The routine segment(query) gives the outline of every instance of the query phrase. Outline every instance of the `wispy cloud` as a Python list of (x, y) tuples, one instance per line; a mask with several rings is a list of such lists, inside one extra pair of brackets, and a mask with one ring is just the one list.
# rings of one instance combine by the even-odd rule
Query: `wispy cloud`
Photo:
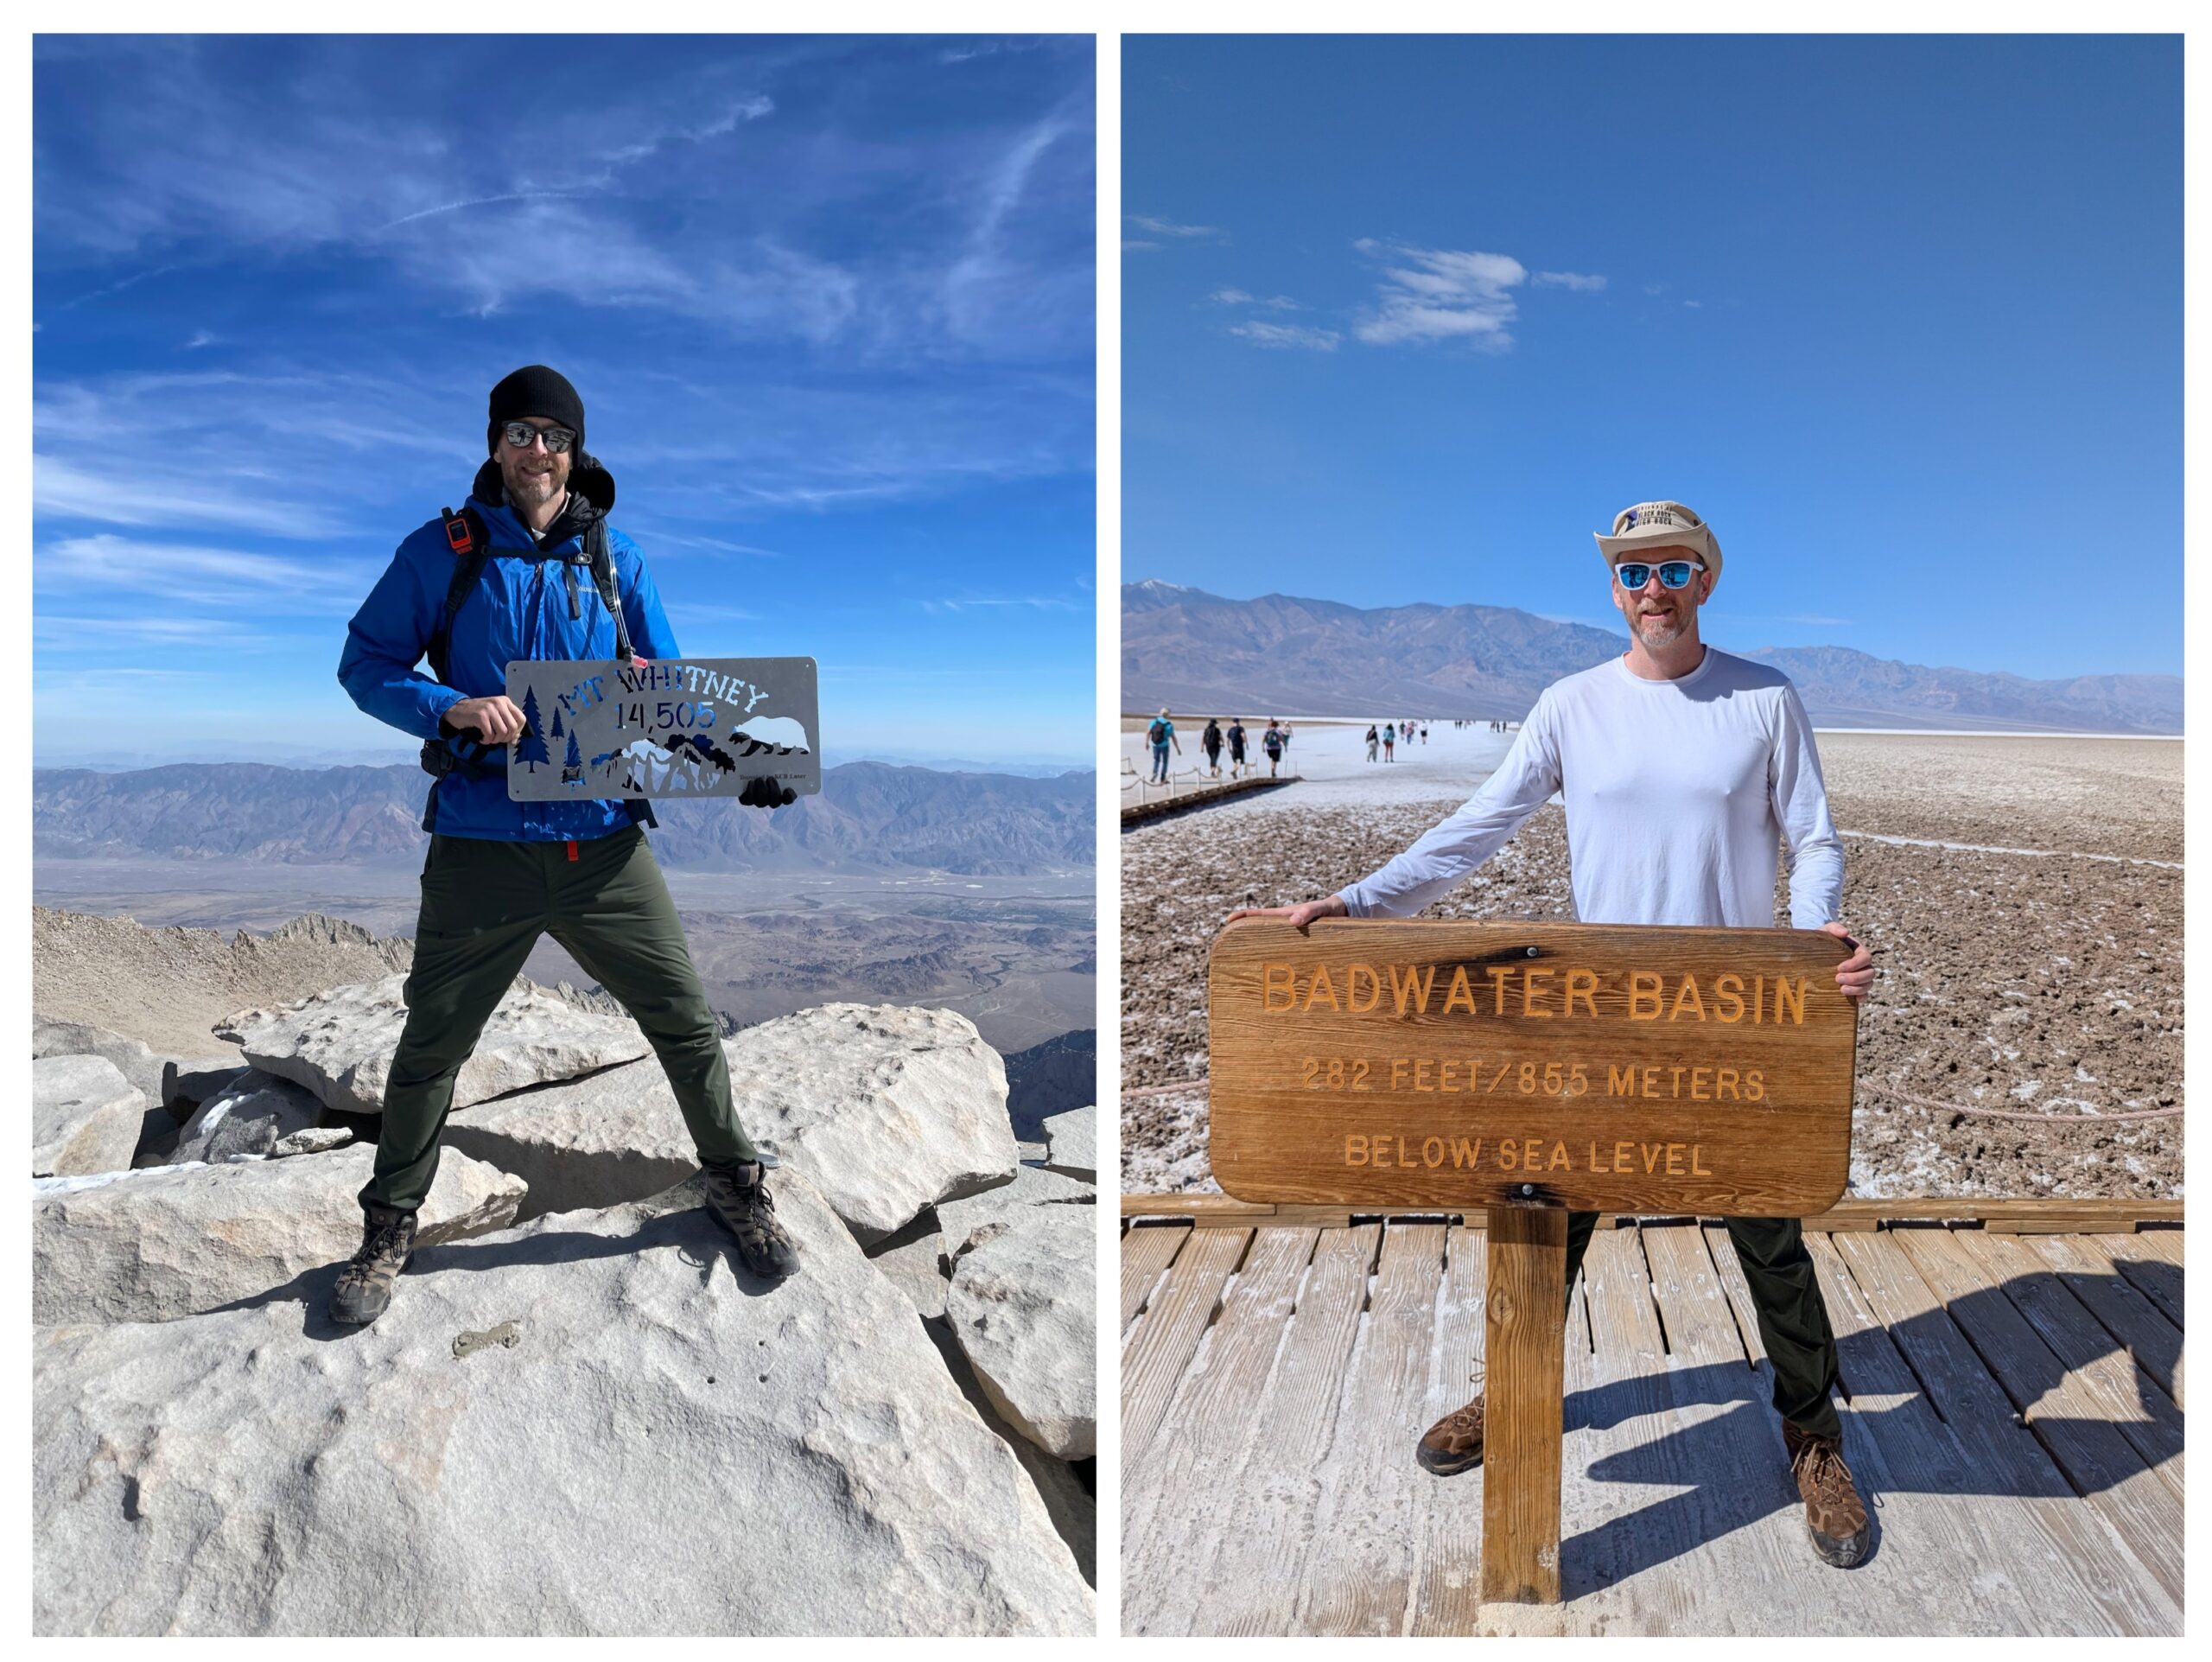
[(1228, 333), (1262, 347), (1333, 352), (1338, 348), (1341, 338), (1338, 331), (1297, 325), (1282, 325), (1255, 320), (1231, 325)]
[(296, 558), (214, 547), (138, 540), (103, 533), (87, 537), (59, 539), (37, 549), (34, 557), (34, 580), (41, 586), (70, 585), (94, 594), (151, 594), (219, 605), (234, 605), (245, 599), (241, 590), (256, 590), (309, 603), (311, 609), (353, 611), (379, 568), (370, 562), (338, 557)]
[(73, 646), (219, 644), (226, 648), (264, 644), (273, 637), (230, 617), (70, 615), (40, 610), (34, 616), (34, 638), (52, 645)]
[(1354, 328), (1360, 341), (1376, 345), (1459, 341), (1484, 350), (1504, 351), (1512, 344), (1510, 328), (1518, 311), (1511, 290), (1527, 279), (1527, 270), (1511, 256), (1482, 252), (1425, 249), (1364, 238), (1354, 245), (1363, 254), (1389, 263), (1378, 283), (1376, 305)]
[(1002, 608), (1020, 608), (1052, 611), (1073, 611), (1079, 608), (1080, 602), (1059, 597), (1034, 595), (995, 596), (966, 595), (958, 597), (925, 598), (918, 602), (925, 611), (934, 614)]
[(185, 342), (182, 349), (188, 351), (197, 350), (216, 343), (218, 337), (210, 331), (202, 329), (195, 332), (194, 335)]
[(702, 122), (671, 125), (601, 153), (601, 159), (620, 167), (647, 158), (668, 145), (679, 143), (696, 144), (732, 133), (742, 124), (761, 119), (774, 112), (774, 102), (766, 95), (754, 94), (734, 100), (715, 115)]
[(1120, 245), (1123, 252), (1161, 249), (1165, 245), (1156, 241), (1142, 239), (1124, 239)]
[(1138, 214), (1125, 215), (1130, 224), (1152, 235), (1185, 240), (1226, 240), (1226, 233), (1217, 226), (1180, 224), (1155, 217)]
[(1306, 309), (1300, 302), (1286, 296), (1261, 297), (1236, 288), (1225, 288), (1216, 290), (1207, 297), (1214, 302), (1227, 305), (1246, 305), (1278, 311), (1294, 311)]
[(1537, 271), (1531, 279), (1534, 287), (1559, 287), (1579, 292), (1594, 292), (1603, 290), (1606, 286), (1607, 280), (1603, 275), (1587, 275), (1565, 271)]
[(170, 477), (150, 481), (142, 473), (116, 469), (104, 473), (41, 453), (33, 457), (33, 506), (35, 513), (70, 519), (130, 526), (212, 525), (289, 538), (306, 538), (321, 535), (327, 528), (305, 503), (279, 501), (250, 487), (230, 488)]

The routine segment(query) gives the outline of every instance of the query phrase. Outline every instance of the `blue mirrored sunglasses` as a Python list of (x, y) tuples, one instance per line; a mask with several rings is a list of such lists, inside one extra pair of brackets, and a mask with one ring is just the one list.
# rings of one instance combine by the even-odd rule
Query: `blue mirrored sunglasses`
[(1637, 591), (1645, 587), (1652, 572), (1656, 570), (1664, 588), (1674, 590), (1682, 589), (1691, 582), (1692, 573), (1707, 569), (1700, 561), (1673, 560), (1654, 565), (1647, 563), (1624, 562), (1615, 566), (1617, 580), (1624, 589)]

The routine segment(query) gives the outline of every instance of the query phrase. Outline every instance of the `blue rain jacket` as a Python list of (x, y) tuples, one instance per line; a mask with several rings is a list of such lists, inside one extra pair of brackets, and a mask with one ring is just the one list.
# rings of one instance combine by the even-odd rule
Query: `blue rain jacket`
[[(490, 546), (482, 573), (451, 621), (446, 684), (418, 668), (437, 626), (456, 558), (436, 518), (407, 537), (352, 621), (337, 674), (348, 695), (363, 711), (419, 739), (443, 740), (455, 754), (488, 761), (490, 771), (478, 777), (455, 771), (433, 788), (428, 821), (440, 835), (516, 842), (586, 840), (622, 831), (645, 816), (643, 806), (613, 799), (514, 802), (506, 796), (503, 748), (488, 752), (440, 730), (442, 714), (464, 697), (503, 694), (509, 660), (609, 660), (617, 655), (614, 625), (586, 563), (575, 566), (578, 617), (572, 619), (565, 563), (583, 560), (583, 530), (613, 505), (613, 481), (594, 460), (580, 452), (569, 480), (569, 501), (542, 550), (506, 502), (497, 464), (488, 460), (477, 475), (469, 500), (482, 519)], [(609, 525), (607, 539), (632, 651), (656, 661), (681, 655), (654, 585), (635, 544)]]

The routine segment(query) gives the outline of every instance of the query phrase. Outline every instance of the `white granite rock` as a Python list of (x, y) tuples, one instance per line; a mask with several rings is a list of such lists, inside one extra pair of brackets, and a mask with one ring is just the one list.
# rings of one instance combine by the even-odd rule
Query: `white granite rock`
[[(33, 1317), (39, 1323), (161, 1321), (252, 1298), (350, 1257), (362, 1241), (362, 1216), (357, 1196), (373, 1170), (374, 1148), (365, 1143), (341, 1151), (277, 1161), (257, 1160), (131, 1172), (113, 1181), (72, 1187), (35, 1186), (33, 1204)], [(524, 1191), (520, 1180), (448, 1151), (419, 1217), (420, 1240), (436, 1242), (502, 1228), (512, 1223)]]
[[(1002, 1181), (1018, 1168), (1001, 1060), (964, 1018), (947, 1011), (833, 1003), (764, 1023), (724, 1041), (737, 1116), (753, 1142), (811, 1181), (860, 1240), (872, 1245), (901, 1228), (928, 1206)], [(531, 1210), (611, 1205), (663, 1188), (696, 1168), (696, 1149), (657, 1059), (557, 1086), (468, 1108), (448, 1120), (447, 1143), (519, 1174), (531, 1185)]]
[(1068, 1461), (1096, 1454), (1096, 1213), (1095, 1207), (1043, 1205), (1020, 1211), (1002, 1228), (955, 1258), (946, 1312), (957, 1338), (995, 1408), (1042, 1450)]
[[(1055, 1172), (1024, 1166), (1011, 1181), (938, 1207), (948, 1259), (1003, 1229), (1022, 1213), (1037, 1206), (1052, 1205), (1090, 1207), (1096, 1204), (1095, 1187)], [(1086, 1211), (1084, 1215), (1095, 1224), (1096, 1211)]]
[(110, 1060), (97, 1055), (59, 1055), (32, 1060), (33, 1176), (72, 1175), (128, 1168), (137, 1149), (147, 1099)]
[(1042, 1124), (1049, 1143), (1045, 1168), (1093, 1184), (1096, 1182), (1096, 1110), (1093, 1105), (1047, 1118)]
[(1019, 1168), (1002, 1060), (966, 1018), (949, 1010), (840, 1003), (822, 1006), (747, 1029), (725, 1042), (737, 1113), (752, 1140), (810, 1178), (863, 1244), (895, 1232), (930, 1205), (959, 1198), (1007, 1180)]
[(935, 1209), (927, 1208), (902, 1229), (868, 1249), (868, 1260), (910, 1300), (924, 1320), (944, 1317), (949, 1271), (945, 1241)]
[(140, 1041), (107, 1028), (79, 1022), (54, 1021), (33, 1017), (32, 1056), (35, 1059), (76, 1054), (98, 1055), (111, 1062), (128, 1081), (145, 1096), (149, 1106), (162, 1106), (161, 1083), (167, 1060)]
[[(802, 1177), (772, 1179), (804, 1269), (773, 1286), (748, 1276), (693, 1183), (657, 1200), (537, 1222), (417, 1255), (377, 1324), (341, 1336), (319, 1317), (328, 1277), (309, 1277), (300, 1304), (283, 1301), (162, 1324), (40, 1329), (33, 1339), (32, 1618), (36, 1634), (1065, 1634), (1094, 1632), (1095, 1602), (1015, 1456), (966, 1404), (912, 1312)], [(272, 1172), (345, 1156), (274, 1163)]]
[(322, 1106), (308, 1091), (289, 1081), (251, 1068), (197, 1109), (183, 1125), (175, 1149), (166, 1157), (170, 1162), (213, 1162), (267, 1156), (280, 1140), (315, 1126)]
[[(217, 1026), (217, 1035), (238, 1043), (256, 1068), (302, 1085), (328, 1106), (359, 1113), (381, 1113), (389, 1073), (406, 1020), (404, 974), (340, 987), (272, 1011), (251, 1010), (233, 1014)], [(456, 1108), (645, 1056), (651, 1048), (634, 1022), (585, 1010), (545, 990), (510, 990), (485, 1027), (473, 1054), (459, 1072), (452, 1102)]]

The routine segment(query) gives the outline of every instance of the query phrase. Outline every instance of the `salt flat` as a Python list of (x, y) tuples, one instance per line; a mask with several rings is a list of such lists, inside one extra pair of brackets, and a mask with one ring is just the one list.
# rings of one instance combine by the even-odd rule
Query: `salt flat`
[[(2182, 1193), (2182, 1120), (2169, 1114), (2182, 1100), (2183, 745), (2176, 741), (1837, 732), (1818, 736), (1834, 819), (1846, 841), (1845, 917), (1876, 951), (1878, 978), (1861, 1018), (1853, 1186), (1857, 1194), (2169, 1196)], [(1513, 736), (1437, 723), (1394, 765), (1365, 762), (1363, 721), (1299, 723), (1292, 751), (1302, 782), (1135, 828), (1123, 835), (1123, 1061), (1124, 1110), (1124, 1187), (1134, 1191), (1212, 1187), (1204, 1162), (1205, 952), (1230, 908), (1318, 898), (1372, 870), (1463, 800), (1496, 766)], [(1572, 918), (1563, 813), (1556, 804), (1539, 812), (1505, 850), (1425, 917)], [(1145, 747), (1137, 731), (1122, 742), (1133, 763)]]

